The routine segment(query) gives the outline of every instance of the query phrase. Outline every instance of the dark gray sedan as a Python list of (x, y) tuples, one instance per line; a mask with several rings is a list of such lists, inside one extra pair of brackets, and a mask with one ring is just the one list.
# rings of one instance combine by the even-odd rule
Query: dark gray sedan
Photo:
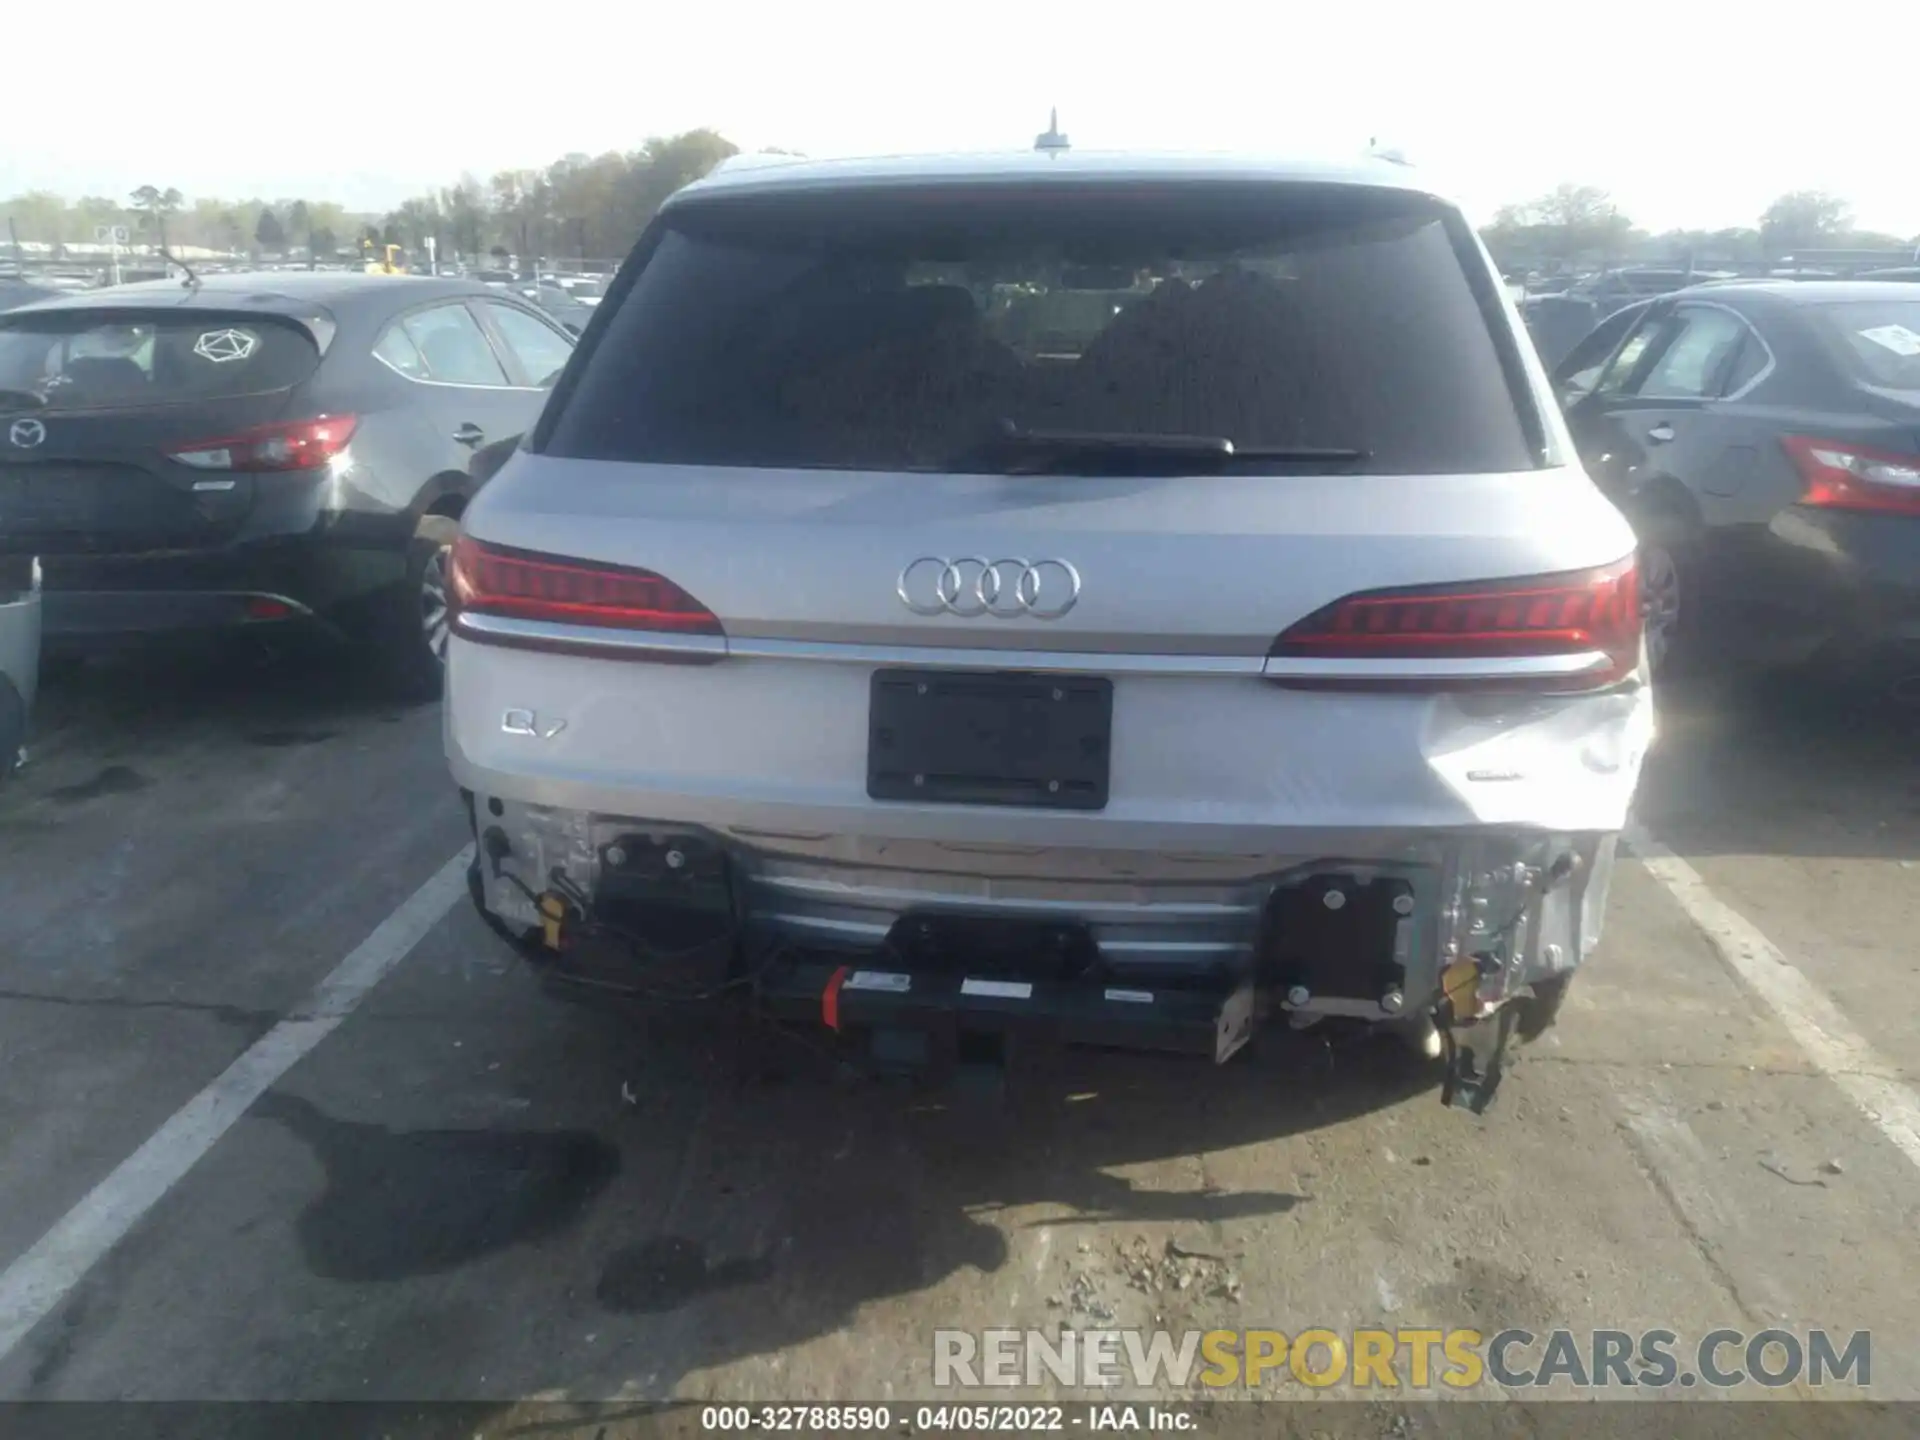
[(0, 315), (0, 556), (38, 555), (45, 572), (45, 639), (50, 650), (147, 643), (161, 633), (310, 626), (356, 643), (408, 693), (437, 691), (446, 636), (445, 553), (478, 482), (470, 470), (476, 450), (529, 429), (572, 350), (572, 337), (529, 302), (470, 282), (416, 277), (298, 272), (128, 286), (47, 300)]

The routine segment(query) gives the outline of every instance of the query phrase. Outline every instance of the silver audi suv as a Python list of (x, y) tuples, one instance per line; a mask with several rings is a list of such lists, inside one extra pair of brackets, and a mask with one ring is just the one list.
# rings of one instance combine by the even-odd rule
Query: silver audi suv
[(1614, 851), (1653, 728), (1631, 531), (1582, 471), (1500, 278), (1461, 213), (1401, 165), (1039, 153), (1003, 157), (731, 165), (674, 196), (637, 244), (535, 430), (468, 510), (454, 556), (446, 747), (475, 821), (474, 900), (553, 980), (645, 992), (735, 989), (866, 1054), (931, 1064), (1033, 1035), (1229, 1056), (1264, 1022), (1389, 1026), (1448, 1060), (1445, 1094), (1475, 1107), (1489, 1099), (1509, 1036), (1545, 1024), (1598, 935)]

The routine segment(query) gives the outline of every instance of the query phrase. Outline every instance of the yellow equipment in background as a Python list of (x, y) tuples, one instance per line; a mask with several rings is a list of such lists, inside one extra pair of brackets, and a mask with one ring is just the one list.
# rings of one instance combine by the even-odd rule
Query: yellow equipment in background
[(397, 275), (407, 273), (406, 267), (398, 259), (404, 247), (396, 244), (383, 245), (378, 253), (373, 243), (363, 238), (361, 244), (365, 273)]

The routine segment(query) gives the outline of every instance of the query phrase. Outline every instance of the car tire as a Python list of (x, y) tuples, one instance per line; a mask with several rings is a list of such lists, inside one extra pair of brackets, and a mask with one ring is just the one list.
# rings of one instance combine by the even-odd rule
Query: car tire
[(459, 532), (459, 522), (449, 516), (429, 515), (422, 518), (408, 547), (405, 580), (375, 607), (369, 639), (389, 685), (400, 699), (427, 701), (439, 698), (443, 689), (448, 628), (447, 565), (451, 547)]
[(1686, 672), (1694, 663), (1692, 596), (1682, 539), (1677, 525), (1657, 522), (1646, 527), (1640, 540), (1638, 560), (1649, 670), (1656, 679), (1671, 679)]

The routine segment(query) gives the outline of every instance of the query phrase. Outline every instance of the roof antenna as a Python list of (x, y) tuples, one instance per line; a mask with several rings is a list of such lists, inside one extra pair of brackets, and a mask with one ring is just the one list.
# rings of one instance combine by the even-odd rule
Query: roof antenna
[(1050, 126), (1048, 131), (1036, 137), (1034, 149), (1039, 152), (1055, 154), (1070, 150), (1069, 138), (1059, 131), (1057, 106), (1050, 111)]

